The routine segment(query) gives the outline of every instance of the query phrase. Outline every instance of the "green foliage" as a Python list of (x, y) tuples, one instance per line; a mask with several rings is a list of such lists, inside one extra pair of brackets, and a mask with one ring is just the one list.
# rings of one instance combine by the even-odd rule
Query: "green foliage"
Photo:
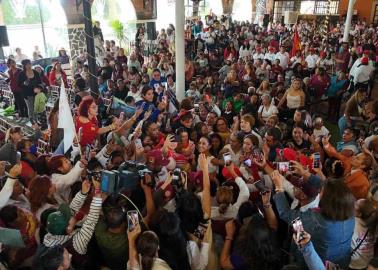
[[(27, 5), (26, 10), (26, 17), (22, 19), (17, 18), (15, 17), (15, 13), (10, 3), (10, 0), (2, 0), (1, 3), (3, 11), (5, 25), (10, 25), (31, 24), (40, 24), (40, 15), (38, 5), (32, 6)], [(42, 9), (44, 20), (45, 21), (49, 20), (51, 16), (50, 12), (45, 8), (43, 6), (43, 1), (41, 1)]]
[(119, 20), (112, 20), (114, 21), (110, 21), (110, 26), (112, 29), (115, 36), (119, 43), (119, 44), (121, 48), (124, 43), (125, 45), (126, 39), (126, 38), (124, 26)]

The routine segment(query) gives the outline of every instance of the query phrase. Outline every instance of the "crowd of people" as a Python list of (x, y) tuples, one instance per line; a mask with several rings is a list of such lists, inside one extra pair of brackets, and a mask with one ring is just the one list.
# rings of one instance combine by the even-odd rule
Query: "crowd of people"
[[(146, 37), (141, 27), (136, 34), (136, 47), (129, 53), (108, 40), (103, 43), (104, 57), (96, 75), (89, 72), (85, 53), (71, 61), (73, 82), (71, 86), (62, 67), (62, 52), (49, 67), (32, 66), (30, 59), (9, 57), (7, 79), (15, 98), (16, 119), (21, 125), (12, 127), (6, 133), (0, 149), (0, 269), (121, 269), (140, 270), (293, 269), (321, 270), (326, 269), (378, 269), (376, 242), (378, 219), (378, 100), (374, 100), (374, 71), (378, 49), (377, 28), (362, 21), (353, 22), (348, 42), (342, 42), (344, 22), (330, 26), (327, 36), (320, 36), (318, 29), (323, 26), (304, 21), (292, 26), (271, 23), (267, 28), (245, 22), (237, 22), (226, 16), (217, 17), (211, 13), (205, 20), (187, 21), (185, 29), (185, 98), (179, 102), (176, 97), (175, 72), (175, 28), (171, 25), (158, 33), (155, 49), (151, 52), (144, 47)], [(77, 136), (69, 150), (65, 153), (64, 130), (59, 128), (59, 99), (49, 111), (46, 87), (63, 85), (76, 90), (72, 112)], [(49, 153), (37, 153), (36, 142), (46, 129), (49, 135)], [(34, 137), (25, 137), (21, 126), (30, 120), (36, 132)], [(89, 76), (97, 76), (99, 89), (89, 89)], [(96, 33), (101, 34), (98, 23)]]

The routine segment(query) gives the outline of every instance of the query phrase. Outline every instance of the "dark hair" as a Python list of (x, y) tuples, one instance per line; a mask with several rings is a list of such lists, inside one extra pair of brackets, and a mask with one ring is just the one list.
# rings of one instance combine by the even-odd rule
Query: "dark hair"
[(324, 166), (324, 170), (326, 174), (327, 177), (339, 178), (343, 177), (344, 173), (344, 169), (342, 161), (339, 160), (335, 158), (329, 158), (325, 161)]
[(279, 269), (280, 263), (279, 253), (277, 248), (271, 237), (270, 230), (264, 218), (258, 214), (254, 214), (249, 222), (242, 227), (236, 240), (234, 244), (234, 253), (242, 257), (245, 262), (248, 269)]
[(91, 96), (87, 96), (83, 97), (79, 105), (78, 110), (78, 114), (79, 116), (88, 117), (89, 115), (89, 108), (94, 101), (93, 97)]
[(176, 200), (177, 204), (177, 208), (176, 211), (181, 221), (181, 226), (184, 232), (194, 233), (195, 231), (203, 220), (204, 213), (203, 213), (201, 201), (194, 193), (185, 191), (181, 194), (178, 200)]
[(7, 205), (0, 209), (0, 219), (4, 222), (6, 226), (8, 226), (16, 220), (18, 216), (17, 210), (18, 210), (17, 206), (13, 205)]
[(62, 173), (59, 170), (63, 163), (63, 158), (67, 158), (63, 155), (59, 155), (51, 157), (49, 161), (48, 162), (48, 167), (50, 171), (50, 174), (57, 173)]
[(155, 233), (151, 231), (146, 231), (141, 234), (140, 234), (136, 240), (136, 248), (137, 252), (141, 255), (141, 265), (143, 270), (150, 270), (152, 269), (155, 256), (159, 248), (159, 239)]
[(161, 209), (155, 212), (151, 218), (151, 229), (156, 232), (160, 240), (160, 247), (159, 256), (167, 262), (172, 269), (190, 270), (189, 262), (187, 256), (186, 245), (187, 245), (184, 233), (181, 229), (181, 223), (180, 219), (176, 213), (169, 212), (165, 209)]
[(282, 136), (281, 130), (279, 128), (273, 127), (274, 128), (269, 128), (266, 133), (268, 136), (272, 136), (274, 141), (278, 141), (281, 140)]
[(193, 108), (192, 103), (192, 102), (189, 98), (185, 98), (181, 101), (180, 105), (180, 109), (189, 110), (191, 110)]
[(323, 188), (323, 193), (319, 203), (321, 213), (324, 218), (329, 220), (336, 221), (343, 221), (353, 217), (354, 213), (354, 207), (355, 199), (353, 195), (349, 189), (345, 184), (342, 179), (330, 179), (325, 182)]
[(231, 135), (236, 137), (237, 141), (241, 144), (243, 144), (244, 137), (244, 133), (240, 131), (235, 132), (231, 133)]
[(126, 220), (127, 207), (127, 203), (123, 197), (119, 194), (110, 194), (104, 201), (102, 206), (106, 223), (109, 228), (117, 228), (121, 226)]
[(59, 268), (63, 263), (64, 261), (64, 247), (60, 245), (56, 245), (52, 247), (42, 247), (36, 255), (33, 264), (33, 269), (40, 270), (55, 270)]
[(145, 96), (149, 90), (153, 90), (153, 88), (152, 87), (148, 85), (144, 85), (141, 91), (142, 96)]
[(48, 166), (48, 161), (50, 157), (48, 154), (43, 154), (39, 156), (38, 156), (34, 163), (35, 167), (35, 169), (38, 175), (49, 175), (50, 172)]

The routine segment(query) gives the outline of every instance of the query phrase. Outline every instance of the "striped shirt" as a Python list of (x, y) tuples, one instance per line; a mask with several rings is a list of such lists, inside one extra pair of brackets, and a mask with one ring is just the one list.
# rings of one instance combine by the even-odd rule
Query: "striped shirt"
[[(73, 246), (76, 252), (80, 254), (86, 254), (88, 244), (92, 236), (99, 217), (102, 205), (102, 198), (94, 197), (91, 203), (89, 212), (81, 228), (76, 230), (70, 235), (53, 235), (49, 233), (44, 238), (43, 244), (48, 247), (52, 247), (59, 244), (62, 245), (72, 238)], [(86, 197), (87, 196), (80, 193), (79, 191), (71, 203), (70, 207), (73, 212), (78, 212), (83, 204)]]

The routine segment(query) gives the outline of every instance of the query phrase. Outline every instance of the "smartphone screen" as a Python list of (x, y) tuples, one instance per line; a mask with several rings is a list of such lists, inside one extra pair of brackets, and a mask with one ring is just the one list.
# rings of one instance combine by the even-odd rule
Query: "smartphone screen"
[(251, 159), (248, 159), (244, 161), (244, 164), (249, 167), (250, 165), (251, 167), (252, 163)]
[(141, 148), (142, 146), (141, 138), (140, 140), (139, 138), (135, 140), (136, 149), (137, 148)]
[(290, 163), (288, 162), (277, 162), (277, 168), (280, 173), (284, 173), (289, 171), (290, 167)]
[(101, 181), (101, 191), (104, 192), (109, 192), (109, 176), (106, 174), (102, 174)]
[(224, 155), (223, 153), (223, 158), (226, 166), (230, 165), (231, 161), (231, 157), (230, 153), (225, 153)]
[(128, 211), (127, 214), (128, 230), (131, 231), (139, 224), (139, 220), (138, 213), (136, 210), (130, 210), (132, 211)]
[(90, 160), (89, 159), (91, 148), (89, 145), (86, 145), (85, 150), (85, 156), (86, 160)]
[(21, 152), (17, 151), (16, 158), (16, 163), (20, 163), (21, 157)]
[(300, 241), (304, 239), (303, 234), (304, 230), (303, 225), (299, 217), (297, 218), (292, 221), (292, 225), (294, 230), (297, 235), (297, 237), (299, 240)]
[(320, 168), (320, 153), (317, 152), (313, 154), (313, 168)]

